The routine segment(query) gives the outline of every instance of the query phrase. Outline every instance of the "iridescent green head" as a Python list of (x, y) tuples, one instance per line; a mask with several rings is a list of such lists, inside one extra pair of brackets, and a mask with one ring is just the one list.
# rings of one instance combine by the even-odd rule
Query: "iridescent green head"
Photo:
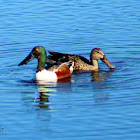
[(23, 65), (25, 65), (29, 62), (35, 58), (38, 59), (38, 70), (37, 71), (41, 70), (45, 68), (46, 58), (46, 51), (44, 47), (40, 46), (37, 46), (33, 48), (31, 52), (18, 66)]

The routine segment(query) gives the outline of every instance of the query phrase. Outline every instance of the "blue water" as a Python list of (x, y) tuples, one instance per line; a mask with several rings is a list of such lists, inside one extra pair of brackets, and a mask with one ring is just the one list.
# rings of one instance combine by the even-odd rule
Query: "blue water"
[[(140, 140), (140, 111), (140, 74), (140, 15), (139, 0), (124, 0), (96, 1), (88, 0), (84, 1), (64, 0), (60, 1), (56, 0), (52, 1), (40, 0), (33, 1), (27, 0), (14, 1), (6, 0), (8, 1), (1, 0), (0, 5), (0, 61), (1, 59), (0, 76), (0, 139), (36, 139), (47, 140), (51, 139), (76, 140), (118, 140), (122, 139), (127, 140)], [(47, 50), (76, 54), (89, 58), (90, 51), (94, 48), (101, 48), (109, 59), (116, 67), (115, 71), (110, 71), (106, 65), (100, 62), (100, 69), (99, 73), (91, 72), (74, 73), (70, 79), (54, 84), (49, 84), (45, 86), (38, 86), (35, 80), (35, 75), (37, 60), (32, 61), (28, 65), (19, 67), (17, 66), (29, 53), (33, 47), (38, 45), (43, 45)]]

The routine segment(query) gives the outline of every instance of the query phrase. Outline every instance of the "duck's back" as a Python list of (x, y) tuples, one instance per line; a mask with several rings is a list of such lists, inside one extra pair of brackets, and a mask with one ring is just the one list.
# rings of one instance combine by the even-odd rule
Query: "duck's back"
[(60, 53), (56, 52), (48, 51), (50, 54), (47, 59), (47, 64), (51, 65), (52, 64), (57, 63), (61, 63), (69, 61), (74, 61), (74, 70), (84, 70), (84, 66), (91, 65), (92, 65), (90, 61), (87, 59), (81, 56), (72, 54)]

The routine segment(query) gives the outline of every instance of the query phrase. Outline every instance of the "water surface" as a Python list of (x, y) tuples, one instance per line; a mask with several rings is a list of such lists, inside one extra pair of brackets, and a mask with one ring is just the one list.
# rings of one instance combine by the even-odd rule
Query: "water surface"
[[(60, 1), (47, 1), (43, 0), (37, 1), (22, 0), (18, 1), (0, 1), (0, 15), (1, 19), (0, 26), (0, 59), (1, 61), (0, 74), (0, 139), (70, 139), (74, 140), (79, 139), (83, 140), (124, 139), (140, 139), (139, 127), (140, 125), (140, 115), (139, 111), (140, 105), (140, 84), (140, 68), (140, 55), (140, 40), (139, 36), (140, 32), (140, 9), (138, 0), (129, 1), (123, 0), (113, 1), (93, 1), (89, 0), (85, 1), (68, 1), (64, 0)], [(100, 69), (99, 73), (89, 72), (73, 73), (72, 77), (59, 82), (55, 84), (51, 83), (44, 86), (38, 86), (35, 80), (35, 75), (37, 60), (32, 61), (28, 65), (19, 67), (17, 65), (26, 57), (33, 47), (38, 45), (42, 45), (49, 50), (77, 54), (89, 58), (90, 51), (94, 48), (101, 48), (109, 59), (116, 67), (115, 71), (110, 71), (106, 65), (99, 61)]]

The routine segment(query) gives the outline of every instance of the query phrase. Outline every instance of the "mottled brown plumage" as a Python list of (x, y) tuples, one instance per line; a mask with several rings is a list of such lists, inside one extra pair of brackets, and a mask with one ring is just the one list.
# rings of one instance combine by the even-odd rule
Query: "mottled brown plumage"
[(74, 61), (74, 70), (78, 71), (83, 70), (87, 71), (92, 70), (96, 70), (97, 72), (99, 68), (98, 64), (98, 60), (102, 60), (109, 68), (114, 69), (115, 67), (116, 66), (112, 65), (104, 54), (102, 50), (99, 48), (94, 48), (91, 52), (90, 56), (90, 60), (87, 59), (81, 56), (73, 54), (60, 53), (56, 52), (48, 51), (50, 54), (46, 61), (48, 65), (50, 65), (56, 63), (61, 63), (67, 61)]

